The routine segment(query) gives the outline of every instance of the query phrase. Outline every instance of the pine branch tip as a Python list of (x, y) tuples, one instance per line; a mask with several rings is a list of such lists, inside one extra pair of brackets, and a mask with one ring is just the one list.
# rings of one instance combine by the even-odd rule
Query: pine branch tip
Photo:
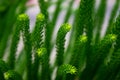
[(45, 19), (45, 15), (41, 13), (37, 15), (37, 20), (42, 21), (46, 20)]
[(18, 20), (23, 21), (25, 21), (29, 19), (29, 16), (26, 14), (21, 14), (18, 16)]
[(80, 35), (79, 41), (85, 43), (87, 42), (87, 36), (86, 35), (82, 35), (81, 37)]
[(4, 73), (4, 76), (5, 80), (22, 80), (21, 76), (16, 72), (12, 70), (8, 70), (8, 71)]
[(108, 37), (110, 40), (111, 41), (113, 42), (116, 41), (117, 37), (117, 35), (113, 34), (109, 34)]
[(71, 25), (68, 23), (66, 23), (62, 25), (64, 31), (65, 30), (67, 32), (69, 32), (71, 28)]
[(60, 66), (59, 69), (60, 74), (76, 74), (77, 70), (76, 67), (73, 66), (69, 64), (64, 64)]
[(37, 51), (37, 55), (40, 57), (43, 55), (47, 52), (46, 48), (39, 48)]

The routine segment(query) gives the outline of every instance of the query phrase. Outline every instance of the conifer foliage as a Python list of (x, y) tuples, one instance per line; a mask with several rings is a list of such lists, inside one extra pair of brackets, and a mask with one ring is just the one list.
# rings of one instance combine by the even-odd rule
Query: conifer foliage
[[(30, 20), (29, 16), (25, 12), (26, 8), (25, 7), (27, 0), (16, 0), (12, 3), (6, 0), (0, 0), (0, 80), (120, 80), (120, 23), (120, 14), (118, 11), (120, 4), (120, 0), (115, 0), (115, 3), (111, 11), (110, 17), (108, 21), (107, 29), (104, 36), (100, 38), (101, 34), (102, 26), (103, 25), (107, 9), (107, 0), (100, 0), (100, 4), (96, 10), (95, 2), (98, 0), (80, 0), (79, 4), (77, 9), (73, 9), (74, 2), (77, 0), (57, 0), (54, 3), (54, 0), (38, 0), (40, 10), (40, 14), (36, 15), (36, 20), (34, 28), (31, 32), (30, 29)], [(59, 27), (55, 37), (54, 35), (54, 30), (56, 29), (57, 21), (60, 17), (59, 16), (64, 9), (66, 12), (63, 22)], [(18, 51), (20, 39), (23, 41), (23, 47), (20, 52)], [(57, 6), (56, 7), (53, 13), (49, 13), (49, 8), (53, 5)], [(65, 9), (63, 5), (65, 1), (67, 1), (71, 4)], [(53, 58), (52, 51), (55, 49), (55, 54)], [(73, 15), (73, 23), (69, 21), (71, 18)], [(69, 34), (69, 38), (65, 38)]]

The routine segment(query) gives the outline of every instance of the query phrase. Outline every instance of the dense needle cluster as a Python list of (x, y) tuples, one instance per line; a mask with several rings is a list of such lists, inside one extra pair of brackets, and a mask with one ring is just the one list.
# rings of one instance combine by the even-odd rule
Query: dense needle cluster
[[(63, 4), (65, 0), (58, 0), (55, 2), (52, 0), (38, 0), (41, 12), (36, 16), (36, 20), (34, 28), (31, 32), (30, 29), (30, 21), (29, 17), (25, 12), (25, 5), (27, 0), (16, 0), (12, 3), (5, 0), (0, 1), (0, 80), (120, 80), (120, 23), (120, 14), (118, 11), (120, 4), (120, 0), (116, 0), (111, 12), (110, 17), (108, 21), (107, 29), (104, 36), (100, 38), (101, 34), (102, 26), (103, 25), (107, 8), (107, 0), (101, 0), (99, 5), (97, 9), (94, 2), (98, 0), (81, 0), (77, 9), (73, 10), (74, 0), (70, 0), (68, 8), (62, 9), (64, 8)], [(66, 14), (62, 23), (60, 27), (57, 32), (57, 35), (53, 37), (54, 31), (56, 27), (58, 18), (62, 10), (66, 10)], [(23, 46), (22, 51), (18, 52), (20, 38), (23, 42)], [(51, 13), (47, 10), (53, 5), (57, 5), (53, 13)], [(51, 57), (53, 49), (56, 49), (55, 53), (55, 57)], [(72, 15), (73, 17), (73, 24), (69, 21)], [(65, 38), (68, 33), (71, 36), (67, 39)], [(66, 46), (66, 41), (68, 41), (68, 46)]]

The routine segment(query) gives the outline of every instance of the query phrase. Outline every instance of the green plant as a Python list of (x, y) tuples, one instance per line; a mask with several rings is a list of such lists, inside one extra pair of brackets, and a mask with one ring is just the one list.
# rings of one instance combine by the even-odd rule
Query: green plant
[[(57, 0), (54, 4), (52, 1), (54, 0), (38, 0), (41, 12), (36, 16), (36, 20), (34, 29), (30, 33), (30, 20), (28, 15), (24, 13), (26, 0), (20, 1), (16, 0), (13, 4), (6, 0), (1, 0), (0, 3), (0, 59), (0, 80), (55, 80), (110, 80), (120, 80), (120, 68), (119, 70), (120, 65), (119, 61), (120, 61), (120, 24), (120, 15), (116, 15), (120, 5), (120, 1), (116, 0), (112, 10), (110, 18), (108, 22), (108, 26), (105, 34), (101, 39), (101, 33), (102, 27), (105, 17), (107, 6), (107, 0), (101, 0), (99, 5), (97, 9), (95, 9), (95, 0), (81, 0), (77, 9), (73, 11), (72, 7), (74, 0), (69, 0), (70, 6), (65, 10), (67, 11), (63, 22), (57, 32), (57, 36), (52, 41), (54, 29), (55, 29), (60, 12), (64, 9), (61, 7), (65, 0)], [(52, 20), (48, 18), (52, 15), (48, 11), (49, 6), (56, 4), (56, 8), (53, 14)], [(22, 36), (24, 46), (22, 50), (18, 55), (17, 50), (20, 39)], [(56, 51), (56, 55), (55, 60), (53, 64), (50, 63), (53, 47), (55, 46)], [(66, 38), (67, 33), (70, 34), (69, 42), (66, 48), (66, 41), (69, 41)], [(73, 23), (68, 22), (72, 14), (73, 16), (74, 14)], [(8, 47), (8, 53), (4, 52)], [(6, 47), (8, 42), (10, 46)], [(8, 54), (8, 58), (4, 57)], [(8, 40), (10, 36), (10, 43)], [(13, 5), (10, 7), (11, 3)], [(54, 79), (51, 77), (55, 77)]]

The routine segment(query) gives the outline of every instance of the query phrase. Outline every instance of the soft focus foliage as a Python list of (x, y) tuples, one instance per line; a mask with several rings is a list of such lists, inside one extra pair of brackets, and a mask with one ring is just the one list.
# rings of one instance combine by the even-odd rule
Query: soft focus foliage
[[(0, 80), (120, 80), (120, 71), (119, 66), (120, 68), (120, 15), (119, 10), (120, 4), (120, 0), (116, 0), (111, 10), (109, 19), (108, 20), (108, 24), (106, 27), (107, 29), (104, 34), (102, 38), (101, 35), (107, 9), (107, 0), (100, 0), (100, 3), (96, 9), (96, 4), (98, 0), (42, 0), (38, 0), (40, 12), (36, 17), (36, 21), (34, 27), (32, 31), (30, 31), (30, 18), (25, 12), (29, 5), (33, 1), (28, 2), (25, 0), (0, 0)], [(64, 19), (58, 28), (58, 21), (63, 19), (62, 15), (62, 11), (66, 11)], [(23, 40), (23, 47), (21, 51), (18, 51), (21, 45), (19, 43)], [(51, 14), (50, 10), (51, 6), (55, 6), (54, 10)], [(67, 1), (67, 7), (63, 4)], [(77, 8), (73, 8), (76, 4)], [(72, 23), (71, 21), (72, 18)]]

